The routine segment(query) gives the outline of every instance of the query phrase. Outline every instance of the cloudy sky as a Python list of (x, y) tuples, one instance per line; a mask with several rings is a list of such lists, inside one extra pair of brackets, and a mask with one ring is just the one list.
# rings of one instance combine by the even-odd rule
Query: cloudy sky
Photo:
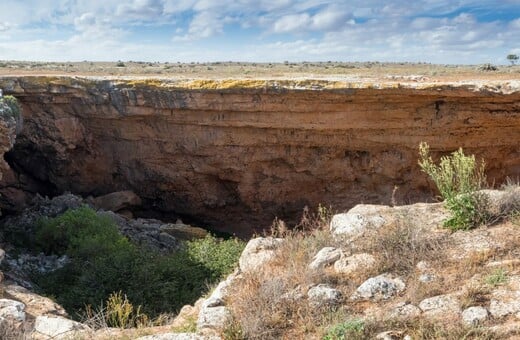
[(103, 61), (120, 60), (165, 61), (326, 61), (412, 61), (475, 64), (487, 62), (499, 64), (507, 63), (505, 56), (510, 53), (520, 54), (520, 0), (271, 0), (0, 0), (0, 60), (80, 61), (85, 60)]

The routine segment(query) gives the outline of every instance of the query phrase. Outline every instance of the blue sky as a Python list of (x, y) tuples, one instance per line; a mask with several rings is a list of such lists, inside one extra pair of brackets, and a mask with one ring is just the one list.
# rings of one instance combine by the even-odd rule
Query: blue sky
[(0, 60), (79, 61), (83, 60), (106, 61), (125, 60), (185, 62), (198, 61), (255, 61), (259, 62), (304, 61), (406, 61), (442, 63), (478, 64), (488, 62), (499, 64), (507, 63), (505, 56), (511, 53), (520, 54), (520, 0), (417, 0), (411, 1), (385, 0), (153, 0), (0, 0)]

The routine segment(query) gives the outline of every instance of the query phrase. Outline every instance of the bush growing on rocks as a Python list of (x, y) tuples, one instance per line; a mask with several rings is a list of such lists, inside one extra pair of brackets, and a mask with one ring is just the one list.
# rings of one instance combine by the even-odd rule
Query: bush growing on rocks
[(211, 271), (211, 280), (218, 280), (227, 274), (231, 273), (235, 267), (237, 260), (240, 256), (245, 246), (244, 242), (240, 241), (237, 239), (231, 239), (220, 241), (213, 236), (209, 234), (204, 238), (187, 242), (187, 252), (191, 259), (202, 264)]
[(444, 222), (444, 226), (452, 230), (469, 229), (477, 226), (483, 223), (486, 218), (486, 207), (488, 203), (488, 197), (484, 194), (478, 192), (483, 186), (485, 182), (485, 175), (484, 173), (485, 165), (484, 161), (477, 162), (474, 155), (466, 156), (461, 147), (450, 156), (441, 157), (439, 165), (435, 165), (429, 153), (429, 147), (427, 143), (421, 143), (419, 147), (420, 158), (419, 163), (422, 170), (429, 175), (436, 185), (442, 197), (445, 201), (445, 205), (452, 212), (452, 217)]
[(0, 104), (5, 104), (10, 109), (10, 113), (13, 117), (17, 119), (21, 115), (21, 111), (20, 106), (17, 99), (14, 97), (10, 95), (5, 95), (7, 96), (0, 97)]
[(210, 236), (203, 240), (190, 242), (180, 250), (171, 254), (161, 254), (152, 250), (138, 247), (119, 233), (115, 224), (110, 218), (99, 215), (87, 206), (70, 210), (55, 218), (45, 219), (40, 222), (36, 234), (36, 244), (47, 254), (66, 254), (71, 261), (62, 268), (50, 273), (35, 275), (34, 279), (43, 292), (54, 297), (75, 317), (79, 317), (83, 308), (87, 305), (99, 307), (112, 293), (122, 291), (134, 305), (142, 305), (142, 311), (152, 317), (161, 313), (178, 311), (183, 305), (192, 303), (203, 294), (208, 284), (216, 281), (226, 274), (235, 266), (240, 252), (241, 242), (233, 240), (221, 242)]

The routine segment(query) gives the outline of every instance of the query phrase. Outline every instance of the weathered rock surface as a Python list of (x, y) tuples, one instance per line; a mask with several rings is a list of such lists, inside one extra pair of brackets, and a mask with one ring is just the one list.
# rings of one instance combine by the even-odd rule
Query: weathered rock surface
[(373, 269), (376, 264), (376, 260), (374, 256), (370, 254), (362, 253), (354, 254), (350, 256), (346, 256), (341, 258), (334, 263), (334, 269), (336, 273), (353, 276), (364, 271), (369, 271)]
[(116, 212), (127, 208), (141, 205), (142, 202), (139, 196), (138, 196), (132, 191), (127, 190), (125, 191), (120, 191), (111, 193), (101, 196), (96, 197), (92, 201), (93, 206), (99, 209)]
[(88, 327), (78, 322), (61, 317), (51, 316), (38, 316), (35, 321), (33, 338), (40, 339), (68, 339), (76, 337), (76, 338), (80, 337), (82, 332), (87, 332), (91, 330)]
[(394, 186), (400, 186), (394, 196), (399, 203), (432, 197), (432, 186), (417, 166), (417, 147), (420, 141), (428, 141), (435, 155), (462, 147), (465, 151), (486, 159), (488, 177), (491, 182), (501, 183), (506, 176), (517, 176), (520, 172), (519, 93), (514, 90), (502, 92), (486, 86), (434, 84), (420, 88), (403, 87), (361, 88), (355, 84), (338, 89), (312, 89), (283, 88), (272, 82), (261, 82), (266, 86), (204, 89), (161, 86), (160, 81), (98, 80), (74, 77), (0, 77), (0, 85), (6, 94), (13, 94), (19, 98), (24, 112), (24, 127), (9, 158), (22, 173), (45, 184), (52, 193), (70, 192), (95, 196), (122, 190), (132, 190), (142, 199), (144, 208), (187, 216), (223, 230), (245, 234), (267, 227), (275, 216), (288, 220), (298, 218), (304, 206), (314, 207), (320, 202), (345, 211), (360, 202), (380, 204), (390, 202)]
[(318, 252), (313, 258), (311, 263), (309, 265), (309, 269), (314, 270), (322, 269), (332, 264), (341, 258), (341, 250), (333, 247), (325, 247)]
[(388, 299), (397, 294), (401, 292), (405, 289), (405, 283), (399, 278), (395, 278), (388, 274), (383, 274), (376, 277), (370, 278), (360, 285), (350, 299), (355, 300), (367, 299), (376, 300), (383, 300)]
[(340, 304), (342, 300), (342, 294), (339, 290), (329, 286), (325, 284), (320, 284), (311, 288), (307, 293), (308, 298), (311, 305), (316, 307), (333, 306)]
[(229, 288), (237, 278), (239, 278), (239, 274), (236, 272), (229, 275), (224, 281), (220, 282), (207, 299), (202, 302), (197, 320), (197, 330), (205, 335), (212, 336), (222, 331), (229, 323), (232, 319), (232, 316), (229, 310), (226, 306), (226, 300), (229, 294)]
[(12, 319), (21, 322), (25, 321), (26, 316), (25, 311), (25, 305), (18, 301), (7, 299), (0, 299), (0, 318), (8, 319)]
[(422, 311), (416, 306), (408, 303), (403, 302), (396, 305), (392, 308), (390, 310), (388, 314), (388, 315), (391, 319), (408, 320), (406, 321), (416, 318), (420, 316)]
[(479, 306), (475, 306), (465, 309), (462, 313), (462, 321), (468, 325), (475, 326), (484, 321), (488, 319), (489, 314), (486, 308)]
[(460, 303), (457, 298), (451, 295), (440, 295), (425, 299), (420, 302), (419, 307), (423, 312), (426, 317), (438, 318), (442, 317), (446, 317), (446, 315), (451, 315), (458, 316), (460, 312)]
[[(0, 94), (0, 155), (2, 156), (11, 149), (15, 142), (17, 132), (20, 128), (21, 122), (21, 117), (17, 117), (10, 107), (4, 102)], [(10, 169), (9, 165), (6, 162), (3, 157), (0, 157), (0, 179), (2, 179), (2, 174)]]
[(22, 302), (25, 306), (24, 312), (33, 318), (40, 315), (68, 316), (62, 306), (53, 301), (49, 298), (39, 295), (15, 284), (6, 284), (4, 287), (4, 295), (12, 299)]
[(284, 240), (280, 238), (274, 238), (270, 237), (264, 238), (261, 237), (250, 240), (247, 244), (239, 259), (239, 266), (242, 271), (245, 272), (255, 271), (263, 266), (268, 262), (274, 259), (276, 255), (276, 250)]

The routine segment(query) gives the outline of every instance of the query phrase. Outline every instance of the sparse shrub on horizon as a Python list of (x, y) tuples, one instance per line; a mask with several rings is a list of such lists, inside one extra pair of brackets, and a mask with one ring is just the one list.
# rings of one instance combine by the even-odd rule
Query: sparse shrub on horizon
[(484, 172), (485, 166), (485, 161), (477, 162), (474, 155), (466, 156), (461, 148), (448, 156), (442, 156), (438, 166), (434, 163), (429, 153), (429, 144), (422, 142), (419, 147), (419, 153), (420, 155), (419, 164), (423, 172), (427, 173), (436, 185), (442, 197), (445, 201), (446, 206), (451, 212), (453, 216), (444, 222), (444, 226), (452, 230), (469, 229), (477, 226), (483, 223), (486, 218), (486, 208), (488, 203), (488, 199), (487, 195), (477, 192), (484, 187), (486, 179)]
[(519, 60), (519, 56), (515, 54), (508, 54), (506, 58), (507, 58), (507, 60), (511, 62), (511, 65), (515, 65), (515, 63)]

